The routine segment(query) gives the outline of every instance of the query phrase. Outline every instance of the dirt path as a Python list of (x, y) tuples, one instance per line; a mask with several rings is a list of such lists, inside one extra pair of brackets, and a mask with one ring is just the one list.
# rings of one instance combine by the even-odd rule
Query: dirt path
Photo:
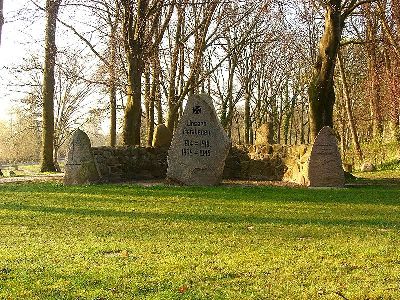
[[(63, 181), (64, 173), (58, 173), (54, 174), (48, 174), (44, 175), (40, 174), (32, 174), (23, 176), (5, 177), (0, 177), (0, 185), (5, 184), (15, 184), (47, 182), (51, 182), (62, 183)], [(225, 180), (220, 184), (227, 187), (238, 186), (279, 186), (296, 188), (300, 188), (302, 187), (294, 183), (279, 181), (263, 181), (241, 180)], [(396, 176), (391, 178), (360, 178), (359, 180), (346, 184), (347, 187), (356, 186), (365, 186), (370, 185), (394, 187), (400, 186), (400, 179)], [(140, 180), (121, 183), (124, 184), (137, 184), (143, 186), (170, 185), (172, 184), (165, 180), (162, 179), (158, 180)]]
[(62, 182), (64, 174), (62, 173), (56, 173), (58, 174), (38, 175), (21, 176), (9, 177), (1, 177), (0, 180), (0, 184), (21, 183), (42, 182)]

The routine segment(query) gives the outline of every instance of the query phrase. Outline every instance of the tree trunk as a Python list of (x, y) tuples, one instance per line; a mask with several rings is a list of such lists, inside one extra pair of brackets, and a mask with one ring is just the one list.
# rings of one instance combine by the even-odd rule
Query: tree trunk
[(115, 83), (111, 82), (110, 83), (109, 93), (110, 99), (110, 146), (115, 148), (116, 144), (116, 139), (117, 117), (116, 96), (116, 88)]
[(304, 114), (305, 109), (305, 105), (302, 99), (301, 103), (300, 120), (300, 144), (305, 144), (305, 129), (304, 118), (305, 112)]
[(247, 91), (245, 95), (245, 103), (244, 122), (244, 139), (245, 139), (244, 143), (246, 144), (250, 144), (250, 130), (251, 126), (250, 115), (250, 93)]
[(110, 40), (109, 46), (110, 50), (110, 59), (108, 67), (109, 77), (110, 75), (109, 84), (110, 110), (110, 147), (116, 147), (117, 127), (117, 80), (116, 68), (117, 60), (117, 50), (118, 46), (117, 41), (117, 33), (119, 14), (119, 3), (117, 0), (115, 10), (116, 8), (116, 15), (115, 19), (111, 25)]
[(45, 53), (44, 68), (42, 92), (43, 98), (42, 144), (41, 163), (41, 172), (52, 172), (56, 171), (53, 154), (54, 148), (54, 89), (55, 85), (54, 72), (56, 55), (57, 51), (55, 41), (56, 25), (58, 12), (61, 0), (47, 0), (46, 5), (46, 18), (45, 41)]
[(159, 125), (163, 123), (164, 122), (163, 117), (162, 105), (161, 96), (161, 88), (160, 84), (161, 68), (160, 63), (159, 52), (154, 55), (153, 75), (156, 80), (153, 83), (154, 92), (153, 90), (151, 94), (154, 94), (154, 103), (155, 109), (157, 113), (157, 125)]
[(330, 0), (326, 6), (325, 21), (325, 25), (324, 32), (319, 44), (319, 53), (315, 68), (315, 72), (311, 80), (309, 88), (310, 118), (311, 133), (313, 140), (320, 130), (325, 126), (333, 127), (333, 109), (335, 101), (334, 82), (334, 72), (337, 54), (340, 43), (341, 35), (344, 24), (344, 18), (341, 17), (341, 0)]
[(184, 20), (185, 16), (182, 8), (178, 8), (178, 17), (176, 25), (176, 31), (174, 39), (174, 47), (172, 51), (171, 59), (170, 64), (171, 66), (169, 74), (168, 98), (167, 100), (168, 104), (168, 108), (166, 126), (172, 133), (178, 120), (178, 107), (179, 105), (177, 97), (177, 73), (178, 69), (179, 55), (183, 50), (183, 46), (180, 41), (181, 39), (182, 33), (184, 30)]
[(145, 96), (146, 118), (146, 145), (151, 148), (154, 130), (154, 96), (153, 94), (155, 81), (154, 74), (154, 69), (153, 72), (153, 81), (151, 81), (150, 74), (150, 66), (147, 66), (145, 72)]
[(400, 115), (400, 103), (399, 94), (400, 90), (399, 85), (400, 81), (400, 77), (397, 70), (399, 70), (400, 66), (400, 60), (396, 60), (393, 54), (391, 55), (387, 48), (384, 49), (385, 55), (385, 77), (384, 81), (387, 88), (387, 92), (386, 96), (388, 105), (390, 110), (389, 116), (390, 132), (393, 140), (400, 143), (400, 125), (399, 121)]
[(220, 117), (221, 123), (223, 127), (227, 133), (230, 138), (232, 134), (231, 129), (232, 125), (233, 109), (234, 109), (233, 104), (233, 94), (234, 80), (234, 76), (237, 65), (237, 59), (235, 54), (234, 54), (228, 58), (228, 73), (227, 94), (225, 99), (223, 99), (221, 113)]
[(54, 148), (54, 163), (56, 172), (61, 172), (61, 168), (58, 162), (58, 156), (59, 148), (55, 143)]
[(363, 154), (361, 149), (355, 124), (352, 111), (350, 98), (349, 94), (349, 90), (347, 82), (346, 74), (345, 73), (345, 69), (341, 53), (339, 50), (338, 55), (339, 65), (342, 82), (344, 101), (345, 99), (345, 106), (349, 125), (355, 150), (357, 154), (358, 159), (362, 164), (363, 158)]
[(368, 42), (366, 46), (367, 47), (368, 61), (367, 59), (369, 85), (368, 83), (369, 90), (370, 108), (370, 112), (372, 123), (372, 133), (373, 137), (378, 139), (382, 136), (383, 130), (382, 117), (381, 110), (381, 91), (380, 84), (379, 75), (381, 71), (378, 64), (378, 53), (377, 48), (378, 46), (376, 42), (378, 31), (378, 22), (376, 14), (372, 12), (372, 8), (370, 3), (365, 5), (366, 17), (366, 33)]
[(141, 81), (144, 68), (144, 45), (146, 21), (146, 13), (148, 5), (148, 0), (141, 0), (137, 1), (137, 9), (136, 16), (134, 19), (133, 5), (129, 0), (125, 0), (123, 5), (124, 7), (124, 35), (125, 53), (127, 58), (128, 70), (127, 105), (125, 109), (123, 131), (123, 145), (140, 145), (141, 113), (142, 115), (141, 102), (141, 91), (142, 85)]

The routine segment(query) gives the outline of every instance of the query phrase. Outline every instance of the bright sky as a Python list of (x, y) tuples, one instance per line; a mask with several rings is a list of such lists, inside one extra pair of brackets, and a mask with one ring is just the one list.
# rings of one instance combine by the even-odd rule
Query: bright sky
[[(22, 87), (16, 87), (10, 83), (24, 82), (24, 72), (20, 72), (19, 66), (24, 65), (24, 59), (29, 59), (33, 53), (42, 58), (44, 54), (43, 42), (44, 36), (44, 14), (36, 9), (30, 0), (4, 0), (4, 12), (5, 22), (2, 33), (2, 43), (0, 47), (0, 121), (10, 122), (12, 116), (10, 113), (15, 105), (14, 100), (21, 100), (26, 94), (26, 88)], [(71, 39), (66, 37), (65, 28), (59, 24), (57, 28), (57, 32), (63, 32), (63, 38), (56, 37), (59, 48), (64, 45), (64, 41), (71, 41)], [(14, 72), (11, 76), (9, 69), (12, 67), (17, 67), (18, 72)], [(44, 0), (35, 1), (40, 5), (44, 5)], [(25, 9), (24, 13), (18, 13), (20, 9)], [(20, 90), (20, 92), (15, 91)]]
[[(10, 117), (9, 113), (12, 106), (12, 100), (18, 98), (20, 95), (10, 91), (10, 75), (7, 69), (12, 66), (21, 64), (23, 59), (26, 55), (27, 51), (36, 48), (33, 44), (35, 44), (35, 39), (40, 39), (41, 35), (37, 28), (40, 24), (29, 25), (29, 30), (27, 30), (27, 22), (23, 22), (19, 19), (24, 16), (17, 15), (18, 10), (27, 6), (27, 0), (4, 0), (4, 11), (5, 23), (2, 32), (2, 42), (0, 48), (0, 108), (0, 120), (10, 121)], [(27, 43), (24, 41), (30, 41), (33, 43)], [(29, 35), (34, 36), (33, 40)], [(22, 31), (26, 32), (23, 35)]]

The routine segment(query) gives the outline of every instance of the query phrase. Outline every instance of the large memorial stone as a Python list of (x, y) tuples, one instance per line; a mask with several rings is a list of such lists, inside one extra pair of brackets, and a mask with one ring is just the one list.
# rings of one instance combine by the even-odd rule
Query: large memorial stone
[(330, 127), (326, 126), (321, 129), (316, 138), (312, 147), (312, 148), (308, 166), (308, 178), (310, 187), (343, 187), (345, 183), (344, 170), (343, 171), (341, 156), (338, 148), (337, 141), (333, 131)]
[(91, 143), (89, 138), (86, 133), (79, 129), (77, 129), (74, 133), (70, 142), (67, 154), (67, 158), (65, 166), (64, 184), (68, 185), (89, 184), (98, 182), (100, 178), (92, 152), (91, 147)]
[(190, 96), (185, 108), (183, 115), (174, 133), (171, 146), (168, 152), (168, 164), (167, 177), (172, 180), (187, 185), (215, 185), (221, 182), (226, 158), (230, 147), (230, 141), (217, 118), (212, 99), (209, 95), (205, 94)]

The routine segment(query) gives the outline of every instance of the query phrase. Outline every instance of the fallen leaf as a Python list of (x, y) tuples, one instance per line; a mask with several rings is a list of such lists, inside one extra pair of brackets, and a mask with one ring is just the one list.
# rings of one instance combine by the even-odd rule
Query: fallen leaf
[(189, 288), (185, 285), (184, 285), (180, 287), (178, 291), (180, 292), (178, 293), (182, 293), (182, 294), (186, 292), (188, 289)]

